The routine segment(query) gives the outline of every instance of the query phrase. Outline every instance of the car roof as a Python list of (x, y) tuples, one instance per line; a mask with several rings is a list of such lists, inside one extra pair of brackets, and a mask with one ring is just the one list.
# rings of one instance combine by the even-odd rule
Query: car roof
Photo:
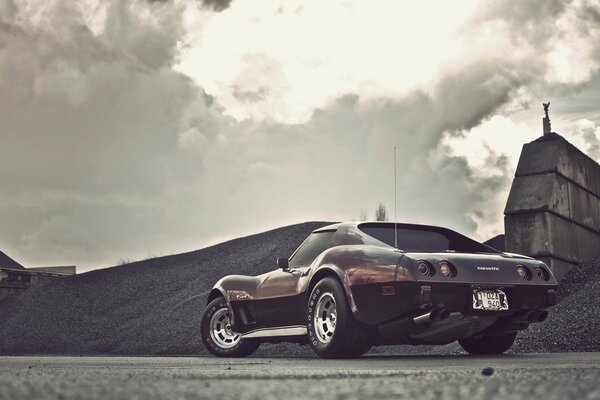
[[(328, 225), (314, 230), (313, 233), (324, 232), (334, 232), (343, 227), (353, 228), (358, 229), (361, 233), (373, 238), (368, 233), (362, 232), (361, 227), (373, 227), (378, 225), (382, 226), (393, 227), (395, 224), (398, 228), (422, 230), (427, 230), (441, 233), (442, 234), (452, 233), (470, 241), (477, 243), (496, 252), (503, 253), (495, 249), (478, 241), (474, 240), (448, 228), (445, 228), (440, 226), (419, 224), (405, 223), (397, 223), (389, 221), (357, 221), (353, 222), (345, 222)], [(379, 239), (374, 238), (375, 240), (379, 241)]]
[(347, 224), (348, 223), (335, 223), (337, 224), (333, 224), (322, 227), (314, 230), (313, 233), (320, 232), (332, 231), (336, 231), (340, 226)]
[[(352, 222), (345, 222), (328, 225), (317, 229), (312, 232), (319, 232), (336, 231), (339, 227), (344, 226), (353, 227), (357, 227), (361, 225), (376, 225), (389, 226), (395, 224), (393, 221), (356, 221)], [(397, 226), (403, 228), (416, 228), (414, 227), (426, 228), (434, 230), (450, 230), (450, 229), (432, 225), (406, 223), (396, 222)]]

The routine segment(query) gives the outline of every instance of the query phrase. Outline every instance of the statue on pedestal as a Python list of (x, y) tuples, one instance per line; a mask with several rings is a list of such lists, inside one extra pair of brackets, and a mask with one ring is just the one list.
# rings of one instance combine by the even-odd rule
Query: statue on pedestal
[(545, 111), (545, 116), (543, 119), (543, 135), (547, 135), (551, 133), (551, 124), (548, 112), (550, 104), (550, 102), (546, 103), (543, 103), (544, 113)]

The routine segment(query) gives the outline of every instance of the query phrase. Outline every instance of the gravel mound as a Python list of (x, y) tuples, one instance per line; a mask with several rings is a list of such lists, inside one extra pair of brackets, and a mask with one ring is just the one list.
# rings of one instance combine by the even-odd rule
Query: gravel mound
[[(274, 270), (276, 257), (290, 255), (311, 231), (330, 223), (310, 222), (282, 228), (234, 240), (204, 249), (177, 255), (156, 258), (55, 280), (4, 300), (0, 304), (0, 354), (206, 354), (199, 333), (200, 318), (210, 288), (221, 277), (232, 273), (255, 275)], [(531, 325), (529, 329), (519, 334), (511, 352), (539, 352), (600, 351), (600, 256), (593, 261), (578, 266), (567, 274), (559, 287), (561, 302), (550, 310), (550, 315), (544, 323)], [(388, 346), (373, 348), (368, 354), (436, 355), (465, 353), (456, 342), (445, 346)], [(292, 356), (315, 357), (310, 346), (283, 344), (262, 344), (255, 356)]]
[(510, 351), (515, 352), (545, 352), (600, 351), (600, 288), (600, 256), (594, 260), (580, 265), (572, 269), (561, 281), (558, 292), (562, 300), (554, 307), (549, 310), (549, 317), (543, 323), (530, 325), (529, 329), (518, 334), (517, 341)]
[(161, 257), (58, 279), (3, 300), (0, 305), (0, 354), (41, 354), (45, 353), (64, 354), (196, 354), (204, 351), (199, 332), (200, 318), (209, 291), (218, 279), (233, 272), (241, 274), (256, 275), (276, 269), (276, 257), (289, 256), (311, 231), (330, 223), (322, 222), (311, 222), (286, 227), (230, 241), (204, 249), (177, 255)]
[(484, 244), (485, 244), (500, 251), (505, 251), (505, 236), (504, 234), (500, 234), (484, 242)]
[(557, 293), (560, 299), (563, 299), (579, 291), (589, 284), (600, 286), (600, 256), (594, 260), (584, 263), (572, 268), (563, 279), (560, 283), (559, 288)]

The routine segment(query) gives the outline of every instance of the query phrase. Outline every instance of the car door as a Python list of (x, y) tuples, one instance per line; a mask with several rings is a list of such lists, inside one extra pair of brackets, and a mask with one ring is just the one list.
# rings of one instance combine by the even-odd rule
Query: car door
[(299, 281), (302, 275), (307, 273), (313, 260), (329, 247), (335, 230), (329, 231), (313, 232), (294, 253), (289, 260), (289, 270), (279, 269), (272, 271), (257, 289), (257, 311), (258, 321), (261, 328), (306, 325), (305, 321), (307, 294), (300, 292)]

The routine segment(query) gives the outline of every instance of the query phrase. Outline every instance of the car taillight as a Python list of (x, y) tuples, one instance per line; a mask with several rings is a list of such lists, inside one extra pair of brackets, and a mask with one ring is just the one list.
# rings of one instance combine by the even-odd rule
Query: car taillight
[(541, 279), (545, 280), (545, 281), (549, 280), (549, 274), (544, 268), (540, 267), (536, 267), (535, 270), (536, 275)]
[(434, 273), (434, 271), (432, 267), (428, 262), (424, 261), (419, 261), (417, 267), (419, 271), (420, 272), (424, 275), (428, 276), (432, 276)]
[(446, 261), (442, 261), (438, 264), (440, 265), (440, 271), (444, 276), (451, 277), (455, 277), (456, 275), (456, 270), (453, 265)]
[(522, 265), (518, 265), (517, 268), (517, 272), (521, 279), (527, 280), (530, 279), (531, 275), (529, 271), (526, 267)]

